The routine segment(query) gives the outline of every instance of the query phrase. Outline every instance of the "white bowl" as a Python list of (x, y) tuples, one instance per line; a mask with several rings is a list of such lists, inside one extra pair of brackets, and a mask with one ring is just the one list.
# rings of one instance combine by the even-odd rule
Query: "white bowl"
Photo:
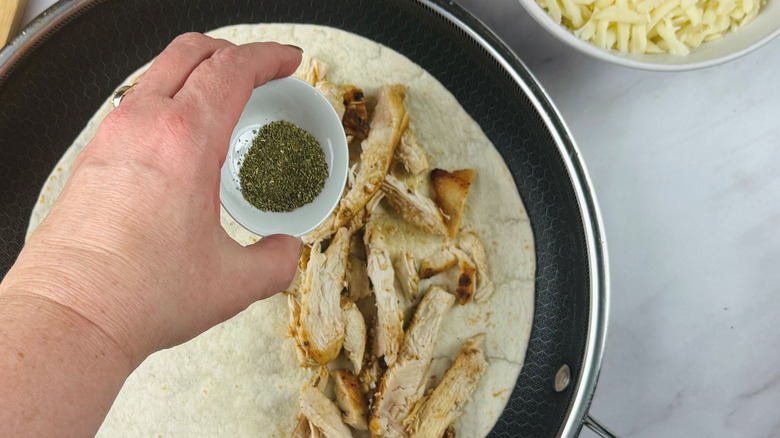
[(575, 49), (594, 57), (621, 65), (640, 69), (660, 71), (681, 71), (698, 69), (713, 66), (733, 60), (762, 46), (780, 33), (780, 0), (768, 0), (754, 20), (735, 32), (729, 32), (721, 39), (704, 43), (699, 47), (691, 50), (689, 54), (684, 56), (665, 54), (627, 54), (612, 50), (605, 50), (577, 37), (566, 27), (558, 23), (534, 0), (518, 0), (521, 4), (538, 23), (557, 38)]
[[(275, 80), (255, 89), (232, 134), (226, 160), (221, 170), (220, 198), (223, 207), (239, 224), (248, 230), (262, 236), (274, 234), (285, 234), (300, 236), (316, 228), (332, 213), (339, 201), (346, 183), (348, 170), (348, 145), (340, 118), (324, 96), (308, 84), (295, 78), (290, 77)], [(322, 191), (313, 201), (292, 212), (264, 212), (249, 204), (242, 195), (238, 175), (242, 158), (251, 145), (256, 133), (252, 132), (269, 123), (284, 120), (292, 123), (315, 137), (323, 149), (328, 166), (329, 174)]]

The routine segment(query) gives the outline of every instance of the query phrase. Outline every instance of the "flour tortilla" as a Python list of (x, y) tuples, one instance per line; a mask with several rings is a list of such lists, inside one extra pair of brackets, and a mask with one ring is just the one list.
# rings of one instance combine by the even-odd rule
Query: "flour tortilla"
[[(488, 368), (464, 413), (455, 425), (458, 437), (478, 437), (486, 435), (502, 412), (524, 361), (533, 316), (535, 257), (530, 223), (507, 167), (484, 133), (437, 80), (405, 57), (373, 41), (336, 29), (311, 25), (265, 24), (232, 26), (214, 30), (208, 34), (240, 44), (255, 41), (276, 41), (303, 47), (305, 54), (330, 64), (329, 81), (357, 85), (370, 97), (384, 84), (401, 83), (407, 87), (406, 106), (411, 117), (410, 125), (430, 156), (432, 166), (452, 170), (471, 167), (476, 173), (468, 198), (463, 224), (473, 228), (485, 245), (495, 292), (488, 302), (453, 307), (444, 318), (434, 356), (430, 384), (439, 380), (464, 341), (476, 333), (485, 332)], [(109, 437), (231, 436), (242, 437), (289, 437), (298, 412), (297, 399), (301, 385), (312, 372), (299, 366), (291, 339), (286, 338), (288, 310), (285, 297), (278, 295), (254, 304), (237, 316), (182, 345), (153, 354), (128, 378), (97, 435)], [(101, 120), (112, 110), (108, 101), (94, 116), (62, 158), (45, 185), (32, 214), (28, 236), (45, 217), (69, 176), (75, 157), (93, 137)], [(442, 241), (405, 226), (397, 216), (386, 214), (381, 219), (405, 229), (405, 236), (389, 239), (391, 256), (412, 245), (418, 258), (431, 253)], [(223, 210), (222, 225), (231, 236), (242, 244), (253, 244), (259, 238), (239, 226)], [(122, 83), (132, 83), (149, 65), (145, 65)]]

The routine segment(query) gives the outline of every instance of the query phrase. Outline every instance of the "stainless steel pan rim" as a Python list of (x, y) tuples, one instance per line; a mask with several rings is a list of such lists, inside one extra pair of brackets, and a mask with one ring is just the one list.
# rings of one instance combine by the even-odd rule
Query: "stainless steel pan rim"
[(31, 49), (49, 33), (54, 30), (68, 18), (78, 11), (82, 10), (96, 0), (60, 0), (37, 17), (24, 28), (17, 37), (12, 40), (5, 47), (0, 50), (0, 83), (15, 63), (19, 62), (30, 49)]
[[(584, 355), (574, 397), (559, 436), (570, 437), (578, 435), (583, 424), (590, 426), (591, 421), (585, 421), (597, 383), (603, 355), (607, 331), (610, 293), (607, 246), (601, 216), (591, 181), (574, 139), (545, 90), (540, 87), (532, 89), (517, 72), (516, 67), (521, 66), (538, 83), (520, 59), (497, 37), (481, 23), (477, 22), (480, 27), (477, 31), (434, 0), (414, 0), (442, 17), (467, 34), (495, 59), (525, 93), (539, 113), (553, 138), (562, 158), (574, 189), (586, 238), (587, 253), (589, 261), (590, 299), (588, 330)], [(0, 52), (0, 84), (16, 63), (20, 62), (29, 51), (70, 17), (88, 8), (100, 0), (60, 0), (32, 22)], [(491, 35), (495, 42), (490, 44), (483, 35)]]

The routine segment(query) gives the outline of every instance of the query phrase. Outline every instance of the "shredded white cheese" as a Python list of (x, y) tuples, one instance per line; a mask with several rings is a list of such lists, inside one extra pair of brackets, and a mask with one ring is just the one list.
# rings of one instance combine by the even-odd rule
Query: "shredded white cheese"
[(571, 30), (577, 37), (604, 49), (612, 49), (627, 53), (668, 53), (687, 56), (691, 48), (699, 47), (702, 43), (721, 38), (725, 33), (735, 31), (753, 20), (768, 0), (536, 0), (539, 5), (544, 8), (555, 21)]

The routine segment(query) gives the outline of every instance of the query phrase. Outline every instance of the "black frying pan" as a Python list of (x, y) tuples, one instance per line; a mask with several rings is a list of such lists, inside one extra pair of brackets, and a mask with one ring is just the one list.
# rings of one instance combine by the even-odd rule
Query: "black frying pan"
[(535, 314), (525, 364), (506, 408), (490, 435), (497, 437), (577, 436), (585, 419), (596, 384), (605, 340), (608, 293), (606, 251), (599, 216), (585, 169), (570, 134), (542, 89), (516, 56), (486, 28), (458, 6), (444, 1), (385, 0), (291, 1), (261, 0), (64, 0), (41, 16), (0, 54), (0, 277), (7, 272), (21, 249), (31, 210), (49, 172), (89, 119), (124, 78), (158, 54), (176, 35), (188, 31), (204, 31), (231, 24), (254, 22), (297, 22), (332, 26), (367, 37), (396, 50), (427, 70), (450, 90), (498, 148), (513, 175), (533, 227), (537, 259)]

